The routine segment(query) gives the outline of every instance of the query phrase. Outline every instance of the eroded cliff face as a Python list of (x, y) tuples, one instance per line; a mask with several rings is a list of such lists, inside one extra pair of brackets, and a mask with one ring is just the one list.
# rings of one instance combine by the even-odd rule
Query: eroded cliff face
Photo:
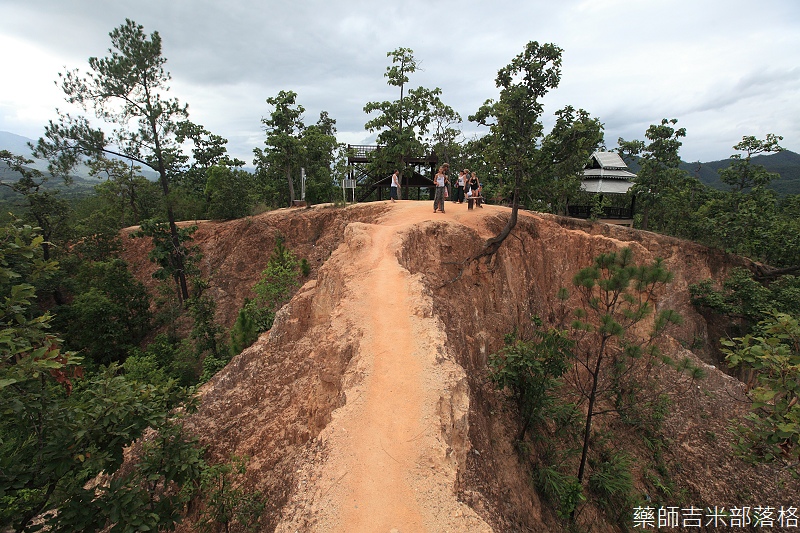
[[(677, 384), (670, 392), (672, 407), (664, 428), (670, 444), (664, 457), (678, 486), (687, 489), (672, 505), (718, 506), (797, 505), (800, 493), (784, 474), (767, 467), (752, 468), (731, 457), (728, 419), (745, 414), (740, 383), (700, 359), (710, 361), (707, 323), (689, 304), (688, 285), (707, 278), (720, 279), (738, 260), (690, 243), (635, 230), (544, 215), (525, 214), (490, 264), (463, 262), (504, 225), (509, 210), (492, 206), (472, 212), (450, 208), (447, 215), (431, 215), (429, 202), (400, 202), (278, 211), (227, 223), (201, 222), (194, 238), (204, 254), (202, 267), (218, 304), (218, 320), (229, 327), (270, 256), (278, 232), (296, 255), (310, 260), (312, 277), (280, 312), (271, 331), (237, 357), (202, 389), (202, 405), (190, 423), (215, 457), (249, 456), (248, 485), (270, 496), (266, 530), (345, 531), (348, 521), (359, 519), (352, 507), (384, 504), (366, 501), (348, 481), (374, 476), (359, 463), (386, 461), (382, 471), (388, 476), (402, 464), (420, 509), (400, 509), (397, 520), (407, 520), (427, 531), (561, 531), (563, 527), (538, 498), (512, 445), (518, 426), (503, 397), (487, 381), (487, 357), (502, 347), (504, 335), (514, 330), (525, 331), (533, 314), (547, 318), (556, 307), (556, 290), (570, 286), (573, 275), (600, 253), (631, 247), (638, 263), (661, 257), (675, 276), (657, 306), (678, 310), (685, 322), (671, 331), (666, 344), (677, 358), (685, 356), (708, 369), (707, 379), (684, 390), (682, 382), (665, 373), (663, 380)], [(419, 434), (380, 441), (381, 450), (359, 462), (360, 448), (369, 449), (368, 430), (356, 436), (373, 406), (381, 404), (381, 365), (391, 364), (383, 356), (396, 350), (408, 351), (385, 374), (413, 371), (409, 382), (390, 382), (384, 396), (393, 398), (414, 385), (425, 400), (409, 408), (421, 422)], [(139, 239), (128, 244), (127, 257), (144, 282), (153, 268), (146, 262), (146, 242)], [(376, 323), (374, 314), (405, 317), (411, 341), (405, 348), (396, 336), (398, 320)], [(636, 456), (636, 438), (618, 445)], [(400, 429), (375, 427), (376, 434)], [(389, 336), (393, 342), (381, 344), (381, 335)], [(582, 519), (595, 520), (592, 509)], [(388, 262), (378, 248), (393, 256)], [(698, 347), (696, 355), (683, 346)]]

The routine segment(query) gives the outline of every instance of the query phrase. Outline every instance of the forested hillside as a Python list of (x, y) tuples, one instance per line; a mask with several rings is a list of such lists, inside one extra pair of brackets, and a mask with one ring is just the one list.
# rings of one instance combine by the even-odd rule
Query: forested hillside
[[(753, 156), (753, 163), (764, 167), (767, 171), (779, 174), (781, 178), (771, 182), (768, 187), (783, 195), (793, 195), (800, 194), (800, 154), (785, 150), (774, 154)], [(692, 175), (696, 176), (703, 184), (717, 189), (728, 190), (729, 186), (723, 183), (719, 176), (719, 171), (729, 166), (732, 160), (717, 161), (701, 163), (682, 163), (681, 168)]]
[[(118, 531), (173, 530), (299, 530), (319, 524), (364, 523), (349, 494), (384, 494), (367, 486), (375, 472), (350, 468), (353, 449), (375, 454), (351, 464), (382, 465), (401, 483), (413, 472), (414, 487), (390, 483), (402, 495), (368, 503), (375, 517), (408, 494), (423, 495), (425, 506), (399, 513), (410, 532), (437, 519), (434, 529), (537, 530), (626, 529), (659, 506), (735, 507), (796, 513), (797, 492), (788, 477), (800, 475), (800, 277), (800, 195), (776, 186), (797, 183), (796, 154), (784, 151), (778, 134), (730, 140), (735, 156), (712, 165), (725, 188), (710, 187), (680, 160), (685, 129), (666, 117), (613, 149), (638, 170), (628, 195), (593, 195), (582, 189), (583, 167), (605, 142), (602, 119), (568, 104), (556, 111), (552, 129), (545, 128), (543, 98), (560, 84), (563, 49), (552, 43), (530, 42), (497, 73), (495, 90), (469, 118), (484, 134), (465, 140), (459, 116), (439, 87), (412, 87), (420, 62), (409, 47), (388, 52), (384, 77), (395, 99), (364, 103), (365, 126), (381, 144), (359, 163), (336, 138), (336, 119), (324, 111), (311, 119), (291, 87), (267, 96), (262, 116), (263, 142), (253, 153), (253, 172), (228, 152), (226, 138), (191, 120), (188, 105), (172, 93), (159, 34), (128, 20), (110, 32), (109, 54), (58, 76), (57, 85), (81, 113), (56, 113), (32, 147), (1, 149), (0, 320), (0, 530)], [(406, 410), (382, 401), (412, 384), (423, 391), (401, 437), (381, 425)], [(598, 223), (607, 208), (632, 205), (632, 229)], [(394, 367), (411, 372), (410, 382), (382, 381), (377, 390), (359, 388), (368, 379), (397, 379)], [(403, 317), (405, 344), (393, 341), (391, 312)], [(571, 206), (587, 206), (589, 221), (566, 217)], [(387, 202), (394, 170), (400, 181)]]

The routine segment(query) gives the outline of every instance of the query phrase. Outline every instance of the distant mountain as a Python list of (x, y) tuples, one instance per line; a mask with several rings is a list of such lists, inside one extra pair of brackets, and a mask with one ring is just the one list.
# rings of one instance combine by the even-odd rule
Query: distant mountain
[[(34, 140), (8, 132), (0, 131), (0, 150), (7, 150), (17, 155), (34, 160), (29, 166), (46, 174), (48, 170), (48, 165), (47, 161), (33, 158), (28, 143), (35, 144)], [(85, 165), (79, 165), (74, 170), (73, 178), (77, 178), (93, 182), (98, 184), (98, 179), (89, 175), (89, 168)], [(0, 179), (7, 180), (12, 179), (19, 179), (7, 167), (3, 166), (0, 169)], [(158, 178), (158, 174), (148, 169), (142, 169), (141, 174), (151, 181), (156, 181)]]
[[(752, 158), (753, 164), (761, 165), (768, 171), (780, 174), (781, 178), (770, 183), (769, 187), (780, 194), (800, 194), (800, 154), (786, 150), (773, 154), (756, 156)], [(718, 171), (729, 166), (731, 159), (702, 163), (683, 163), (681, 167), (697, 178), (706, 185), (721, 190), (727, 190), (728, 186), (721, 182)]]
[(31, 150), (28, 146), (28, 142), (33, 143), (34, 141), (25, 137), (8, 132), (0, 131), (0, 150), (7, 150), (17, 155), (20, 155), (26, 157), (30, 157)]

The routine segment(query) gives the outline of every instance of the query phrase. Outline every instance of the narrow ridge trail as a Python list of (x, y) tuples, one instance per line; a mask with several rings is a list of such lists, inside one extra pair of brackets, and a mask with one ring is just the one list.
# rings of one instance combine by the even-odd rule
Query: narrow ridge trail
[[(324, 445), (324, 455), (306, 476), (307, 492), (292, 499), (305, 510), (305, 523), (315, 531), (407, 533), (422, 532), (493, 531), (470, 507), (456, 500), (456, 480), (458, 465), (468, 451), (468, 392), (463, 369), (447, 354), (444, 327), (433, 312), (432, 303), (421, 281), (421, 274), (412, 274), (399, 264), (397, 252), (403, 244), (403, 233), (413, 225), (430, 220), (453, 220), (452, 216), (432, 215), (429, 203), (400, 202), (376, 224), (352, 223), (346, 230), (345, 244), (333, 254), (349, 263), (346, 295), (331, 327), (358, 338), (358, 345), (344, 381), (345, 405), (333, 412), (332, 420), (317, 439)], [(277, 531), (299, 531), (298, 523), (285, 523)]]

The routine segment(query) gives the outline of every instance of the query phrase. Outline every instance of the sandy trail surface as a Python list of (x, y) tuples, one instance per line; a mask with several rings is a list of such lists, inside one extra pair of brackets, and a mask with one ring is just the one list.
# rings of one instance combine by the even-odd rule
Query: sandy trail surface
[(276, 531), (395, 532), (480, 532), (493, 530), (470, 508), (456, 499), (456, 479), (458, 467), (468, 452), (468, 419), (469, 397), (463, 369), (454, 362), (447, 349), (444, 328), (432, 309), (432, 301), (421, 281), (421, 274), (412, 275), (398, 262), (397, 252), (403, 245), (403, 233), (413, 225), (438, 220), (457, 221), (477, 228), (477, 219), (493, 210), (491, 206), (469, 212), (466, 205), (447, 205), (448, 214), (432, 213), (432, 202), (399, 201), (375, 224), (354, 223), (348, 226), (344, 243), (330, 259), (348, 262), (352, 276), (346, 280), (348, 296), (333, 313), (332, 326), (336, 334), (356, 336), (358, 345), (345, 377), (346, 404), (333, 413), (332, 420), (317, 438), (321, 444), (318, 458), (299, 475), (301, 481), (289, 506), (294, 508)]

